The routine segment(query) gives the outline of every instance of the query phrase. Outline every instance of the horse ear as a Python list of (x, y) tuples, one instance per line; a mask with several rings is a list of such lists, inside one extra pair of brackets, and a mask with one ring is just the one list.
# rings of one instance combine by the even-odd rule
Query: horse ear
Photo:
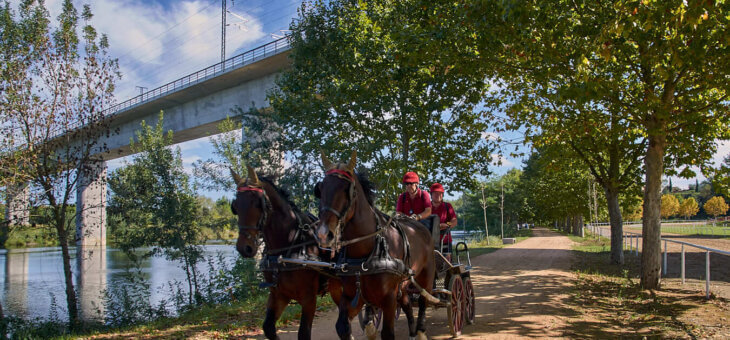
[(235, 183), (237, 186), (243, 183), (244, 180), (232, 169), (234, 168), (229, 168), (231, 174), (233, 178)]
[(355, 150), (353, 150), (351, 156), (350, 160), (347, 166), (350, 172), (354, 172), (354, 171), (356, 164), (357, 155)]
[(328, 159), (323, 150), (320, 150), (321, 159), (325, 170), (328, 170), (332, 168), (333, 166), (332, 162)]
[(247, 165), (248, 175), (249, 180), (251, 185), (259, 185), (259, 180), (255, 171), (252, 167)]

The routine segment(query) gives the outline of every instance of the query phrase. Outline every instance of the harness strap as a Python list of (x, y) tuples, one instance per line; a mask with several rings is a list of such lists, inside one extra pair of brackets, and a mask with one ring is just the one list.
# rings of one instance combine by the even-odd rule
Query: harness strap
[(239, 192), (252, 191), (262, 193), (264, 192), (263, 189), (259, 188), (260, 187), (246, 186), (241, 186), (243, 187), (238, 187), (237, 191)]
[(386, 230), (382, 228), (376, 231), (366, 235), (352, 239), (343, 241), (340, 243), (341, 247), (356, 243), (369, 238), (380, 234), (384, 232)]
[(277, 255), (285, 251), (299, 248), (314, 244), (317, 242), (315, 240), (311, 240), (306, 242), (292, 245), (287, 247), (280, 248), (272, 250), (266, 252), (267, 255)]
[(350, 173), (346, 171), (338, 169), (332, 169), (328, 171), (327, 170), (326, 175), (334, 174), (338, 174), (344, 176), (350, 180), (350, 181), (354, 182), (354, 179)]

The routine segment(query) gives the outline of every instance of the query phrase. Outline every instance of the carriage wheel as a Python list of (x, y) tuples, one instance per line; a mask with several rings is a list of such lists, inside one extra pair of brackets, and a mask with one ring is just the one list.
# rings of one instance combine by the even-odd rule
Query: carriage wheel
[(475, 297), (472, 282), (469, 276), (465, 276), (463, 282), (464, 280), (465, 296), (465, 303), (463, 312), (464, 314), (464, 318), (467, 324), (473, 324), (475, 321)]
[(463, 328), (464, 318), (463, 311), (463, 307), (466, 303), (465, 298), (464, 285), (461, 276), (455, 275), (450, 278), (448, 289), (451, 291), (451, 304), (447, 310), (449, 325), (452, 336), (456, 337), (460, 336)]

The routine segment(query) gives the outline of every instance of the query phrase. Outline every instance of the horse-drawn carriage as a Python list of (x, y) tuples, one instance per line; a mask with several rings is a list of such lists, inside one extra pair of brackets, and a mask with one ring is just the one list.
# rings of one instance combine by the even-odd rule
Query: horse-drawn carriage
[[(436, 272), (433, 294), (440, 301), (432, 306), (437, 309), (446, 307), (449, 328), (453, 337), (461, 335), (464, 324), (473, 324), (475, 320), (475, 296), (472, 281), (470, 276), (471, 262), (467, 244), (459, 241), (454, 248), (453, 260), (449, 260), (443, 251), (448, 247), (444, 247), (443, 240), (439, 241), (438, 232), (432, 232), (438, 229), (438, 223), (434, 222), (431, 228), (433, 238), (437, 244), (434, 249)], [(367, 311), (363, 309), (358, 316), (360, 326), (364, 330), (368, 321)], [(382, 311), (372, 309), (368, 312), (373, 314), (374, 322), (376, 328), (380, 327), (380, 318), (382, 318)], [(461, 263), (463, 254), (465, 262)], [(450, 233), (450, 227), (445, 233)], [(433, 220), (433, 216), (427, 221)]]
[[(316, 187), (315, 194), (320, 200), (319, 215), (316, 221), (300, 211), (270, 180), (260, 181), (251, 167), (246, 180), (231, 172), (238, 186), (236, 199), (232, 204), (233, 213), (238, 215), (239, 237), (236, 247), (242, 256), (251, 257), (257, 252), (260, 235), (266, 244), (261, 265), (270, 294), (263, 328), (267, 338), (276, 338), (275, 323), (289, 302), (296, 299), (302, 306), (302, 318), (299, 331), (300, 338), (310, 338), (317, 295), (323, 294), (325, 286), (339, 308), (339, 317), (335, 327), (339, 336), (345, 340), (351, 337), (350, 320), (360, 314), (368, 338), (375, 339), (379, 322), (382, 326), (381, 338), (394, 340), (396, 311), (400, 308), (406, 314), (410, 338), (425, 339), (425, 309), (427, 305), (446, 308), (451, 332), (455, 336), (460, 335), (464, 324), (475, 322), (475, 299), (470, 274), (471, 265), (466, 244), (461, 242), (455, 246), (454, 261), (449, 261), (441, 251), (438, 223), (434, 223), (430, 231), (419, 222), (406, 217), (388, 216), (374, 208), (371, 183), (366, 178), (354, 172), (356, 156), (354, 152), (349, 163), (332, 164), (323, 154), (323, 163), (326, 173), (325, 178)], [(414, 318), (412, 301), (418, 301), (418, 319)], [(359, 313), (365, 305), (366, 313)], [(460, 262), (463, 254), (466, 263)]]

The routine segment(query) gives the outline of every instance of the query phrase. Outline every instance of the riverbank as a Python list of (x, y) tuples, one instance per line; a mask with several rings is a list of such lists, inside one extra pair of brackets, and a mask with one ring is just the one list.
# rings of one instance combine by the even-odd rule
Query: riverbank
[[(50, 247), (55, 247), (59, 245), (57, 235), (55, 229), (44, 225), (26, 225), (22, 226), (15, 226), (7, 233), (4, 245), (0, 245), (0, 248), (11, 249), (29, 248)], [(202, 238), (207, 242), (223, 240), (235, 240), (238, 236), (238, 231), (233, 229), (216, 230), (205, 227), (201, 229)], [(113, 248), (117, 246), (114, 236), (110, 234), (107, 237), (107, 246)], [(69, 238), (69, 244), (75, 244), (75, 233), (70, 233)]]
[[(67, 339), (107, 339), (130, 338), (158, 339), (175, 338), (243, 338), (260, 334), (268, 291), (261, 289), (252, 288), (257, 292), (245, 301), (232, 301), (215, 305), (206, 305), (189, 310), (176, 317), (160, 319), (142, 324), (132, 326), (117, 328), (90, 325), (85, 329), (68, 334), (61, 335), (59, 329), (51, 327), (42, 327), (38, 329), (50, 329), (41, 334), (28, 334), (32, 337)], [(504, 247), (498, 238), (492, 237), (488, 246), (486, 240), (470, 244), (469, 249), (472, 258), (498, 250)], [(297, 323), (300, 316), (300, 307), (294, 303), (287, 307), (279, 322), (277, 328)], [(329, 296), (318, 298), (318, 313), (335, 308)], [(529, 237), (532, 231), (521, 231), (518, 241)]]

